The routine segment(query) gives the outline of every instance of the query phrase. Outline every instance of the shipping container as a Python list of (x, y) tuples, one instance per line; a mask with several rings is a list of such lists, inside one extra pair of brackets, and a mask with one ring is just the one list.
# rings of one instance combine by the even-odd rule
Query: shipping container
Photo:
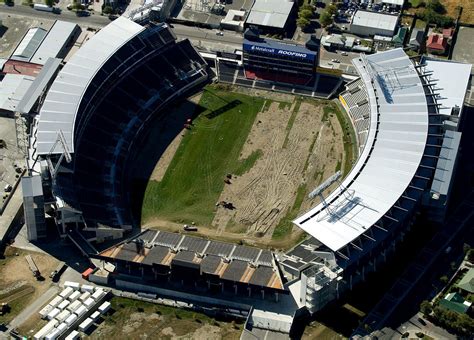
[(68, 325), (64, 322), (60, 324), (56, 328), (59, 332), (58, 336), (60, 336), (68, 329)]
[(74, 340), (79, 339), (79, 332), (75, 330), (74, 330), (64, 339), (67, 340)]
[(81, 287), (81, 291), (86, 292), (90, 292), (92, 294), (94, 291), (94, 286), (90, 285), (82, 285)]
[(100, 312), (98, 311), (96, 311), (89, 317), (95, 322), (99, 319), (100, 315)]
[(86, 307), (82, 305), (83, 306), (81, 306), (75, 311), (73, 312), (79, 317), (80, 317), (86, 313), (87, 312), (87, 308)]
[(59, 320), (57, 321), (62, 322), (66, 320), (71, 314), (71, 312), (67, 310), (64, 310), (56, 316), (56, 320)]
[(91, 309), (91, 307), (97, 302), (92, 298), (90, 298), (83, 302), (83, 304), (87, 307), (87, 309)]
[(62, 301), (56, 308), (60, 309), (61, 310), (67, 309), (66, 308), (70, 303), (70, 301), (66, 300)]
[(82, 278), (86, 280), (90, 279), (89, 278), (89, 275), (93, 273), (94, 273), (95, 269), (91, 268), (89, 268), (85, 270), (82, 274)]
[(78, 329), (83, 332), (87, 331), (88, 328), (93, 324), (93, 320), (89, 318), (87, 318), (79, 325)]
[(79, 300), (82, 301), (84, 301), (88, 299), (90, 296), (91, 298), (91, 293), (89, 292), (85, 292), (80, 296)]
[(49, 303), (53, 308), (57, 306), (58, 305), (63, 301), (63, 298), (60, 296), (56, 296), (56, 297), (52, 299)]
[(53, 319), (54, 320), (49, 321), (43, 328), (34, 335), (34, 340), (39, 340), (45, 337), (46, 334), (50, 333), (59, 322), (58, 321)]
[(49, 304), (44, 307), (44, 308), (39, 311), (39, 315), (40, 313), (41, 318), (45, 318), (49, 312), (53, 309), (55, 308)]
[(68, 298), (74, 291), (74, 289), (70, 287), (66, 287), (59, 295), (64, 299)]
[(92, 294), (92, 298), (97, 301), (103, 296), (105, 295), (105, 293), (103, 289), (98, 289)]
[(74, 291), (69, 297), (68, 299), (71, 301), (77, 300), (81, 295), (81, 292), (79, 291)]
[(55, 329), (53, 330), (52, 330), (49, 334), (45, 336), (45, 340), (54, 340), (58, 337), (60, 332), (58, 331), (60, 330)]
[(110, 302), (107, 301), (105, 302), (100, 306), (99, 307), (98, 309), (101, 313), (102, 314), (106, 313), (110, 308), (111, 306)]
[(54, 319), (61, 311), (60, 309), (56, 308), (55, 308), (47, 314), (47, 319), (50, 320)]
[(81, 301), (77, 300), (73, 302), (66, 308), (66, 309), (72, 312), (73, 312), (82, 305)]
[(65, 281), (64, 283), (64, 287), (70, 287), (74, 289), (75, 290), (79, 290), (80, 288), (80, 284), (78, 282), (70, 281)]
[(69, 326), (70, 326), (77, 320), (78, 316), (75, 314), (71, 314), (65, 321), (65, 323)]

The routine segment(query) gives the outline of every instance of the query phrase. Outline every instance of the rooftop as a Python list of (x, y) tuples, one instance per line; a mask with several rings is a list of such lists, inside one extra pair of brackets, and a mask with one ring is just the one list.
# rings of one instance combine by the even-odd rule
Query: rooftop
[(3, 79), (0, 83), (0, 109), (11, 111), (15, 111), (18, 104), (30, 87), (34, 80), (34, 77), (24, 75), (10, 74), (6, 74)]
[(366, 56), (366, 64), (359, 58), (352, 60), (364, 83), (368, 94), (370, 114), (370, 125), (366, 143), (357, 161), (340, 186), (324, 199), (330, 205), (327, 210), (322, 202), (292, 222), (332, 250), (337, 251), (360, 236), (374, 225), (395, 205), (411, 182), (419, 166), (424, 152), (428, 129), (428, 108), (423, 86), (414, 65), (401, 48)]
[(433, 50), (443, 51), (446, 49), (447, 45), (447, 40), (440, 34), (433, 33), (435, 34), (431, 34), (428, 38), (426, 47)]
[(28, 30), (27, 32), (13, 53), (11, 59), (19, 61), (29, 62), (32, 57), (40, 45), (47, 33), (46, 29), (36, 27)]
[(460, 281), (456, 286), (459, 288), (472, 294), (474, 293), (474, 268), (470, 268)]
[(367, 11), (361, 10), (357, 10), (354, 14), (350, 25), (355, 25), (368, 27), (387, 30), (394, 31), (398, 21), (398, 15), (387, 14), (378, 12)]
[(106, 61), (122, 46), (145, 28), (123, 17), (119, 17), (103, 28), (89, 40), (76, 52), (59, 73), (49, 90), (40, 112), (37, 137), (38, 142), (37, 147), (37, 154), (62, 153), (61, 147), (52, 150), (60, 129), (63, 133), (70, 152), (74, 152), (73, 134), (76, 115), (84, 93), (95, 75)]
[[(112, 247), (100, 253), (99, 256), (104, 259), (116, 259), (128, 262), (141, 263), (147, 265), (154, 265), (171, 266), (172, 263), (192, 266), (200, 269), (202, 273), (215, 275), (225, 280), (248, 283), (259, 286), (283, 290), (283, 284), (277, 268), (274, 265), (271, 251), (246, 246), (214, 241), (182, 234), (151, 230), (146, 230), (139, 235), (120, 244)], [(143, 251), (141, 251), (139, 243), (143, 241)]]
[(284, 28), (290, 14), (294, 5), (294, 2), (278, 0), (256, 0), (247, 18), (246, 23), (251, 24), (262, 26), (272, 27), (279, 28)]

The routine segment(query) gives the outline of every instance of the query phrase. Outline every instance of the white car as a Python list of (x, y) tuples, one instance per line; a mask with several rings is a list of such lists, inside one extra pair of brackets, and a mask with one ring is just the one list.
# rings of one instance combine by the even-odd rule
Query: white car
[(216, 35), (220, 36), (224, 36), (224, 33), (220, 31), (218, 31), (217, 30)]

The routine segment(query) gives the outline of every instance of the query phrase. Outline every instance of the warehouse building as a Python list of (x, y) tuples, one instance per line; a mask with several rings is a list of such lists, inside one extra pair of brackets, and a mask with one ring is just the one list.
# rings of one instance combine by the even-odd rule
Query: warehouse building
[(296, 12), (296, 7), (294, 2), (277, 0), (256, 0), (247, 18), (245, 25), (246, 28), (250, 26), (255, 26), (259, 28), (261, 32), (265, 33), (280, 34), (285, 35), (289, 26), (291, 21), (290, 18), (294, 16)]
[(393, 37), (396, 29), (398, 25), (398, 15), (387, 14), (378, 12), (374, 12), (361, 10), (355, 12), (352, 18), (350, 26), (350, 32), (357, 35), (362, 36), (372, 36), (377, 35), (389, 37)]

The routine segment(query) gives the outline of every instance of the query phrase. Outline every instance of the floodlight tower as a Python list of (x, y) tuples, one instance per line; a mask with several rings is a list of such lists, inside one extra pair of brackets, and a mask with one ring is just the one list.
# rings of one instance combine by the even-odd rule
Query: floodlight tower
[(340, 194), (346, 195), (347, 199), (351, 199), (351, 195), (349, 193), (347, 187), (343, 186), (340, 180), (342, 176), (341, 170), (339, 170), (327, 179), (315, 189), (307, 195), (310, 199), (314, 199), (315, 197), (319, 197), (324, 206), (324, 208), (328, 213), (330, 215), (334, 215), (333, 209), (331, 209), (329, 205), (326, 201), (323, 192), (328, 188), (334, 183), (338, 183), (340, 190)]

